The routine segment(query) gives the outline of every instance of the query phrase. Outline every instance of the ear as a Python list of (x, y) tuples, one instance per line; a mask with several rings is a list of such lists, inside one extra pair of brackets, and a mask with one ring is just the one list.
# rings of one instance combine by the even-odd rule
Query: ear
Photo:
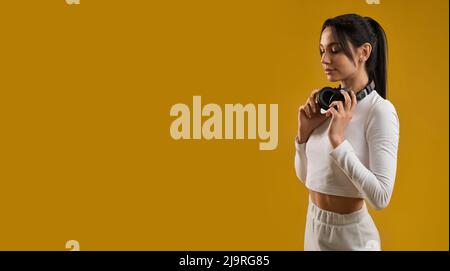
[(359, 59), (362, 59), (364, 62), (367, 61), (371, 54), (372, 49), (372, 45), (369, 43), (365, 43), (359, 47)]

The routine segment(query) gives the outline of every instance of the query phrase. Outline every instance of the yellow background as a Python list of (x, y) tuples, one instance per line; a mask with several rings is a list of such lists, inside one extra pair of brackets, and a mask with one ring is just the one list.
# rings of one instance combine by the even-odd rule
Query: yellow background
[[(63, 1), (10, 0), (0, 2), (0, 209), (0, 250), (65, 250), (66, 240), (79, 240), (81, 250), (302, 250), (307, 200), (307, 191), (294, 174), (294, 138), (297, 126), (297, 110), (314, 88), (329, 85), (321, 68), (318, 47), (320, 28), (326, 18), (352, 12), (378, 20), (387, 33), (389, 49), (388, 97), (397, 109), (401, 126), (397, 177), (392, 200), (387, 209), (371, 212), (380, 231), (384, 250), (448, 250), (449, 212), (448, 191), (448, 0), (421, 1), (381, 0), (381, 5), (367, 5), (364, 0), (274, 1), (213, 1), (81, 0), (81, 4), (69, 6)], [(170, 107), (177, 103), (191, 104), (193, 95), (202, 95), (202, 103), (279, 104), (279, 145), (275, 151), (259, 151), (258, 140), (175, 141), (170, 136)]]

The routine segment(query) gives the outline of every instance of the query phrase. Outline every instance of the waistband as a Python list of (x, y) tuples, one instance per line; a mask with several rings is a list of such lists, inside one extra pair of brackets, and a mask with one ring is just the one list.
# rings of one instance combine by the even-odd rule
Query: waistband
[(352, 213), (346, 214), (341, 214), (325, 210), (322, 209), (313, 203), (310, 196), (309, 197), (308, 215), (311, 215), (315, 219), (323, 223), (327, 224), (340, 225), (344, 225), (356, 223), (360, 222), (369, 215), (365, 201), (362, 208)]

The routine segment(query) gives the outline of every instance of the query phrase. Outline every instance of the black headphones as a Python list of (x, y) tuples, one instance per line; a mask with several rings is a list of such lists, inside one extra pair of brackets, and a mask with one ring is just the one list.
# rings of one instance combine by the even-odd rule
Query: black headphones
[[(345, 102), (345, 100), (344, 96), (341, 92), (341, 89), (348, 92), (350, 95), (350, 90), (349, 90), (345, 88), (341, 88), (341, 84), (337, 88), (327, 87), (322, 88), (318, 93), (317, 97), (317, 101), (321, 109), (327, 110), (329, 109), (329, 105), (334, 101), (339, 101)], [(360, 91), (356, 94), (357, 101), (361, 100), (372, 92), (375, 88), (375, 84), (373, 80), (371, 80), (366, 86), (365, 88)]]

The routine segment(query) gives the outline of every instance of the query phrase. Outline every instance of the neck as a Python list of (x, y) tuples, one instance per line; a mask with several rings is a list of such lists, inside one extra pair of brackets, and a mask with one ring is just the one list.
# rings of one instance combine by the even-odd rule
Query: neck
[(360, 91), (364, 89), (367, 84), (369, 83), (369, 79), (366, 73), (363, 73), (362, 75), (351, 78), (347, 78), (347, 79), (341, 81), (341, 86), (342, 88), (346, 88), (350, 90), (353, 90), (355, 93), (356, 94)]

